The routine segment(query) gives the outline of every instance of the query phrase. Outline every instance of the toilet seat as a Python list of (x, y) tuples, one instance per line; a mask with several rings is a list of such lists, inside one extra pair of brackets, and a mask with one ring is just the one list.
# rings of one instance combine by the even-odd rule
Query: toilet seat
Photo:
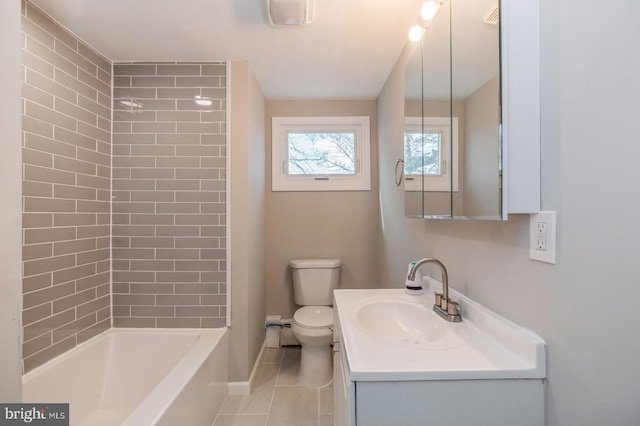
[(293, 319), (293, 323), (302, 328), (309, 329), (324, 329), (333, 325), (333, 309), (328, 306), (303, 306), (294, 313)]

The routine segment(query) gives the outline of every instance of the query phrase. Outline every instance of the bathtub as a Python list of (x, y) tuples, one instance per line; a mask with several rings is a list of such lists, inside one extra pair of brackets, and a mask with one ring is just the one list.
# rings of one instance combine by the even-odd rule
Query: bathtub
[(112, 328), (23, 376), (23, 402), (42, 403), (70, 403), (70, 425), (112, 426), (117, 425), (135, 426), (168, 425), (210, 426), (227, 394), (228, 370), (228, 329), (118, 329)]

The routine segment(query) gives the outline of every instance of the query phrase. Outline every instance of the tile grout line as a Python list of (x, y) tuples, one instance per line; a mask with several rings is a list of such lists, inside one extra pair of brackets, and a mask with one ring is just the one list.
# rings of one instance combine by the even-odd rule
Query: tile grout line
[(280, 357), (280, 360), (277, 375), (276, 373), (276, 378), (272, 392), (271, 399), (268, 407), (267, 414), (265, 422), (265, 426), (269, 425), (268, 424), (275, 395), (275, 391), (277, 386), (278, 386), (278, 379), (279, 379), (282, 368), (284, 357), (286, 350), (287, 349), (283, 348), (282, 353)]
[(317, 395), (317, 405), (318, 413), (317, 420), (317, 424), (320, 425), (321, 407), (320, 409), (321, 404), (320, 403), (320, 388), (318, 388), (316, 389)]

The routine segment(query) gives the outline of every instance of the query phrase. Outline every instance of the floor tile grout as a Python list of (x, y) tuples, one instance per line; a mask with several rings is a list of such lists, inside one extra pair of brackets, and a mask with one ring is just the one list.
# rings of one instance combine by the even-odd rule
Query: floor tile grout
[(265, 422), (265, 426), (268, 424), (270, 413), (271, 415), (271, 409), (273, 404), (273, 400), (275, 395), (275, 390), (278, 385), (278, 378), (280, 377), (280, 373), (282, 369), (283, 359), (284, 361), (284, 355), (286, 350), (282, 350), (282, 352), (279, 358), (280, 358), (279, 367), (276, 376), (273, 389), (271, 393), (271, 398), (268, 409), (267, 410), (267, 416)]
[[(270, 366), (271, 372), (265, 371), (261, 383), (254, 388), (251, 395), (239, 396), (234, 400), (230, 400), (233, 396), (228, 396), (216, 417), (213, 426), (238, 424), (260, 426), (266, 426), (275, 422), (297, 425), (297, 422), (319, 426), (323, 419), (330, 422), (333, 413), (326, 412), (333, 405), (329, 398), (334, 390), (328, 388), (333, 386), (332, 382), (322, 388), (309, 389), (303, 386), (293, 377), (295, 365), (300, 363), (300, 348), (288, 348), (269, 349), (278, 353), (271, 352), (267, 356), (269, 360), (260, 362), (259, 371), (265, 366)], [(308, 400), (307, 404), (311, 403), (311, 398), (315, 398), (315, 416), (307, 417), (312, 411), (300, 417), (300, 410), (296, 415), (294, 410), (288, 414), (282, 412), (283, 404), (294, 407), (300, 403), (300, 393), (308, 395), (301, 398)], [(253, 411), (257, 407), (257, 413), (248, 413), (244, 412), (255, 400), (256, 392), (260, 394), (259, 398), (265, 398), (263, 404), (253, 405)], [(277, 403), (279, 408), (273, 411), (276, 394), (278, 399)], [(301, 388), (299, 393), (292, 389), (297, 387)], [(227, 404), (229, 399), (229, 405), (225, 410), (221, 409)], [(267, 406), (266, 401), (267, 394), (269, 402)], [(270, 389), (262, 386), (268, 385)]]

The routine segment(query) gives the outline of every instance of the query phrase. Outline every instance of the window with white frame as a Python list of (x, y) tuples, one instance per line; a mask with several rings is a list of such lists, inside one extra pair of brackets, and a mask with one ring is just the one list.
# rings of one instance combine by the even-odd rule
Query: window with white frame
[(272, 191), (347, 191), (370, 190), (370, 117), (360, 116), (358, 117), (272, 117)]
[(424, 124), (421, 117), (405, 117), (404, 147), (405, 191), (458, 191), (458, 117), (424, 117)]

